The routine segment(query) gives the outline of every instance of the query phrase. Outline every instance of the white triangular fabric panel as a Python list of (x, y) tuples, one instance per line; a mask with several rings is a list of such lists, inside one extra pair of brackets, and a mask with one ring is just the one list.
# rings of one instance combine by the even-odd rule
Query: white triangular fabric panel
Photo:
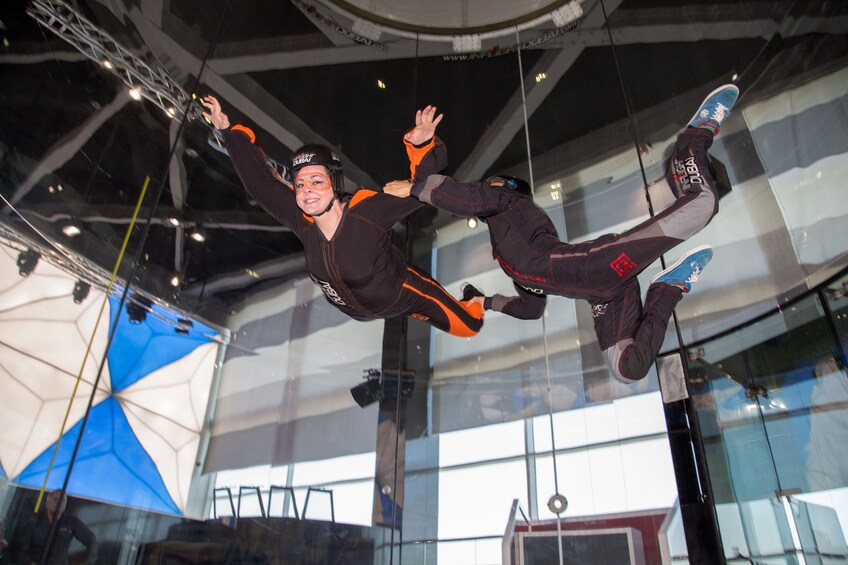
[[(72, 277), (42, 259), (28, 277), (21, 277), (18, 272), (16, 250), (4, 245), (0, 249), (0, 391), (0, 428), (4, 432), (0, 441), (0, 461), (7, 476), (14, 477), (56, 441), (60, 435), (70, 399), (105, 295), (93, 289), (82, 304), (73, 303), (72, 292), (75, 282)], [(84, 413), (108, 337), (110, 311), (106, 307), (98, 325), (65, 427), (65, 432), (74, 426)], [(95, 396), (95, 404), (106, 398), (109, 385), (109, 367), (104, 365), (99, 393)]]
[[(5, 254), (0, 254), (0, 317), (0, 342), (73, 375), (78, 374), (102, 304), (104, 294), (93, 289), (83, 304), (75, 304), (72, 298), (73, 279), (47, 263), (40, 261), (34, 273), (25, 278), (19, 276), (13, 260)], [(109, 318), (110, 312), (108, 306), (104, 311), (92, 343), (83, 376), (86, 381), (93, 382), (108, 339)], [(104, 368), (101, 386), (108, 389), (108, 368)]]
[[(2, 361), (0, 368), (0, 389), (3, 393), (0, 403), (0, 427), (4, 432), (0, 441), (0, 461), (7, 476), (14, 477), (59, 438), (71, 394), (76, 383), (76, 377), (60, 371), (36, 359), (0, 344), (0, 357)], [(83, 416), (91, 391), (91, 385), (82, 381), (77, 389), (65, 429), (66, 433)], [(100, 389), (95, 397), (95, 405), (109, 396)]]
[(181, 359), (157, 370), (115, 395), (123, 409), (131, 426), (139, 441), (155, 463), (169, 493), (179, 508), (184, 509), (193, 472), (200, 433), (204, 422), (217, 352), (217, 343), (211, 342), (200, 346)]

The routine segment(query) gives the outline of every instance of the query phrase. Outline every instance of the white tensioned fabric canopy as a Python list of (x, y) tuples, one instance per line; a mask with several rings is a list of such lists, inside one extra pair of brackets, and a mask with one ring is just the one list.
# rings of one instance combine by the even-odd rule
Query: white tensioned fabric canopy
[(68, 493), (118, 504), (178, 514), (184, 511), (208, 403), (218, 349), (218, 332), (194, 320), (189, 328), (173, 313), (155, 304), (142, 323), (131, 323), (124, 308), (115, 322), (118, 299), (111, 296), (98, 324), (98, 316), (105, 293), (92, 288), (88, 297), (77, 305), (71, 294), (77, 279), (41, 259), (30, 276), (20, 277), (16, 263), (19, 252), (0, 239), (0, 465), (3, 474), (14, 484), (42, 487), (94, 326), (98, 325), (49, 477), (47, 488), (61, 488), (112, 325), (117, 323), (116, 334), (103, 370), (68, 488)]

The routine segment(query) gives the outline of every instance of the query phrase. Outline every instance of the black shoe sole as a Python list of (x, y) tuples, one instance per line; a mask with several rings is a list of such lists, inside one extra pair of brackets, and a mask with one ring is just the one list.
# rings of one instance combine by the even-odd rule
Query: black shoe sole
[(467, 301), (475, 297), (484, 297), (485, 295), (471, 284), (467, 284), (463, 290), (462, 301)]

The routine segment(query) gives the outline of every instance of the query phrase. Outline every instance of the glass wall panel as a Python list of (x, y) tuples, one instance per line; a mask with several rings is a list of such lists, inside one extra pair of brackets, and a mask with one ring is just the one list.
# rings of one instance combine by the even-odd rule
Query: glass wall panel
[[(817, 516), (821, 524), (816, 531), (829, 531), (836, 536), (834, 547), (843, 547), (846, 530), (839, 517), (845, 515), (846, 507), (841, 492), (846, 486), (838, 471), (842, 458), (820, 440), (824, 423), (829, 438), (843, 426), (844, 406), (839, 404), (839, 392), (845, 390), (845, 376), (837, 366), (842, 354), (818, 297), (812, 296), (794, 304), (780, 314), (774, 315), (726, 337), (705, 344), (693, 364), (699, 376), (698, 417), (711, 429), (707, 442), (713, 488), (718, 504), (726, 554), (742, 542), (730, 540), (744, 534), (747, 555), (771, 556), (800, 549), (812, 556), (830, 552), (816, 546), (809, 516)], [(823, 388), (829, 389), (826, 402), (821, 395)], [(789, 521), (799, 537), (794, 541)], [(781, 504), (785, 496), (791, 511)]]
[[(179, 290), (186, 277), (197, 276), (196, 245), (186, 237), (198, 224), (187, 211), (186, 135), (191, 126), (206, 131), (192, 98), (209, 41), (195, 43), (196, 57), (174, 64), (151, 19), (162, 21), (154, 6), (36, 1), (5, 3), (2, 10), (2, 160), (0, 180), (4, 204), (2, 225), (3, 407), (4, 448), (0, 460), (3, 476), (15, 486), (4, 493), (6, 553), (24, 562), (63, 558), (69, 539), (53, 517), (60, 516), (93, 558), (96, 537), (102, 562), (129, 562), (137, 557), (121, 541), (139, 539), (149, 512), (202, 517), (209, 493), (198, 478), (206, 440), (204, 427), (209, 417), (228, 330), (184, 301)], [(184, 2), (182, 8), (198, 14), (196, 21), (215, 26), (221, 15), (201, 9), (201, 2)], [(95, 508), (112, 509), (117, 521), (102, 520)], [(64, 515), (61, 492), (73, 496)]]

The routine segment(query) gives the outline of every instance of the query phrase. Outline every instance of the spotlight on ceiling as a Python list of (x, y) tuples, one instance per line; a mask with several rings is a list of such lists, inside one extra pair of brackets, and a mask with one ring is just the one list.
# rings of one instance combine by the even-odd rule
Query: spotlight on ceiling
[(353, 32), (365, 38), (375, 41), (379, 40), (382, 32), (381, 27), (377, 24), (357, 17), (354, 20), (352, 28)]
[(82, 230), (82, 226), (80, 222), (75, 220), (71, 220), (66, 224), (62, 227), (62, 231), (66, 236), (70, 237), (74, 237), (80, 234)]
[(74, 303), (80, 304), (86, 299), (89, 294), (90, 290), (90, 285), (82, 280), (77, 280), (74, 286), (72, 294)]
[(478, 34), (472, 34), (470, 35), (465, 35), (453, 36), (452, 41), (454, 52), (460, 53), (464, 53), (478, 51), (482, 48), (482, 40)]
[(173, 275), (169, 282), (172, 287), (179, 287), (181, 280), (179, 276), (179, 275), (174, 274), (176, 275)]
[(202, 227), (201, 228), (199, 225), (194, 227), (189, 236), (192, 239), (197, 242), (201, 243), (206, 241), (206, 234)]
[(125, 307), (129, 322), (135, 326), (144, 322), (147, 314), (152, 309), (152, 302), (147, 298), (138, 294), (134, 294), (131, 298), (127, 300)]
[(29, 276), (34, 270), (40, 258), (40, 254), (32, 249), (28, 249), (20, 252), (17, 261), (20, 276), (25, 277)]
[(366, 381), (350, 389), (351, 394), (355, 402), (362, 408), (364, 408), (380, 400), (381, 394), (381, 384), (379, 378), (374, 378), (366, 377)]
[(183, 335), (188, 335), (191, 328), (193, 328), (193, 321), (188, 319), (178, 318), (177, 321), (177, 327), (175, 327), (175, 333)]
[(376, 369), (365, 369), (364, 382), (350, 389), (351, 395), (356, 403), (363, 408), (375, 402), (386, 400), (407, 399), (411, 397), (414, 389), (415, 372), (410, 370), (388, 369), (384, 370)]
[(560, 28), (565, 26), (578, 19), (583, 15), (583, 8), (577, 0), (573, 0), (567, 4), (551, 12), (551, 17), (554, 24), (555, 25)]
[(133, 87), (129, 89), (129, 94), (131, 98), (137, 101), (139, 101), (142, 99), (142, 95), (141, 90), (137, 87)]
[(472, 216), (467, 219), (467, 224), (469, 228), (473, 229), (477, 227), (478, 223), (477, 218)]

